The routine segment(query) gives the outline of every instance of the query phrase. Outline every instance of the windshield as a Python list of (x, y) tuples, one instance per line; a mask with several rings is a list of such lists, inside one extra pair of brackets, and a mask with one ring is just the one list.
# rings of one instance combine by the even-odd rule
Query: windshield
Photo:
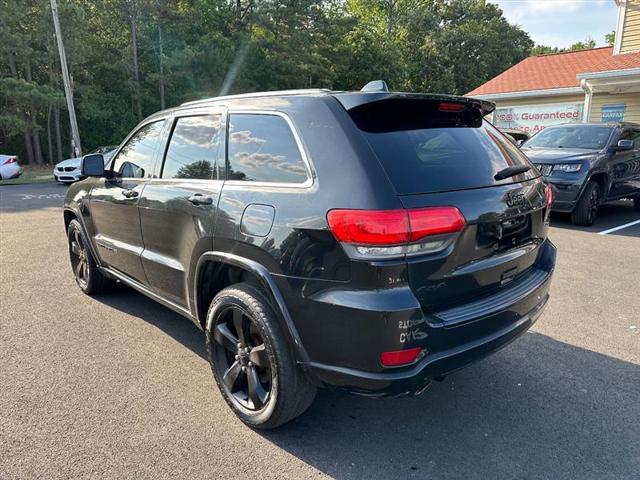
[(537, 134), (523, 145), (524, 148), (573, 148), (597, 150), (603, 149), (606, 145), (611, 132), (611, 127), (607, 126), (567, 126), (565, 127), (559, 127), (547, 128)]

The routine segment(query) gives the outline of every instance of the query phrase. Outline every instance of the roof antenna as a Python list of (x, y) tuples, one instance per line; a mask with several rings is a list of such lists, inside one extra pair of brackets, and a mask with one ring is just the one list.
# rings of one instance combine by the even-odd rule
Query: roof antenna
[(363, 92), (390, 92), (387, 83), (383, 80), (375, 80), (367, 83), (360, 91)]

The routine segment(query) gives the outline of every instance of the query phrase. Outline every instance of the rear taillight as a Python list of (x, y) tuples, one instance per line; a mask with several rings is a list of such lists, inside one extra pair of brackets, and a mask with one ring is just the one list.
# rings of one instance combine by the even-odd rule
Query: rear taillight
[(17, 163), (17, 158), (15, 157), (9, 157), (4, 163), (4, 165), (12, 164)]
[(555, 199), (555, 192), (551, 184), (546, 184), (545, 187), (545, 194), (546, 206), (549, 207), (552, 205)]
[(351, 256), (365, 258), (386, 258), (439, 251), (447, 245), (450, 239), (442, 236), (461, 231), (465, 225), (464, 217), (456, 207), (428, 207), (428, 208), (389, 210), (376, 211), (370, 210), (351, 210), (343, 209), (331, 210), (327, 216), (329, 227), (336, 239), (341, 242)]

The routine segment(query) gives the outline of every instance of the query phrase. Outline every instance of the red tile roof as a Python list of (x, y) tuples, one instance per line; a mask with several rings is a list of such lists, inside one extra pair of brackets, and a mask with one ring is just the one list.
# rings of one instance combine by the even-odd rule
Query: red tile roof
[(580, 83), (576, 76), (581, 73), (596, 72), (633, 68), (640, 68), (640, 52), (617, 55), (613, 55), (613, 47), (602, 47), (593, 49), (529, 57), (470, 92), (466, 95), (477, 95), (570, 87), (578, 87)]

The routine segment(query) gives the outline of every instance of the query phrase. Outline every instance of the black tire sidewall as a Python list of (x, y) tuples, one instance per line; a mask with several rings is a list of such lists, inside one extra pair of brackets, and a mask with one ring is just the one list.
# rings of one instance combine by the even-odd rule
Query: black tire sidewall
[(572, 223), (583, 226), (588, 226), (592, 225), (597, 217), (598, 211), (591, 213), (591, 198), (594, 188), (598, 193), (598, 200), (601, 201), (601, 195), (599, 183), (593, 181), (589, 181), (578, 203), (578, 204), (571, 217)]

